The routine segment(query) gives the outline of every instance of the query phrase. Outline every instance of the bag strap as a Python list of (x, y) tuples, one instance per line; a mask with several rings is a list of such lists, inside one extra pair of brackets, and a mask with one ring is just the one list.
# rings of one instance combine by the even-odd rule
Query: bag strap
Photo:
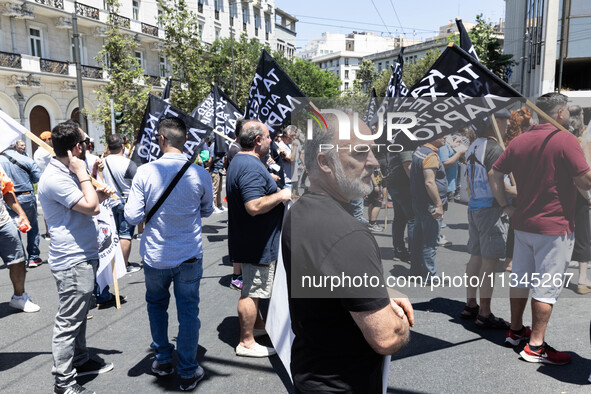
[(104, 160), (104, 162), (106, 167), (117, 189), (121, 195), (125, 200), (125, 202), (127, 202), (124, 196), (124, 194), (120, 186), (113, 175), (108, 164), (107, 159), (106, 157)]
[(147, 215), (145, 221), (146, 225), (164, 202), (178, 182), (192, 163), (192, 160), (188, 160), (179, 171), (168, 186), (167, 188), (152, 208)]
[(28, 174), (31, 175), (31, 171), (16, 160), (15, 159), (4, 152), (2, 152), (1, 155), (5, 157), (13, 164), (17, 166), (23, 170)]

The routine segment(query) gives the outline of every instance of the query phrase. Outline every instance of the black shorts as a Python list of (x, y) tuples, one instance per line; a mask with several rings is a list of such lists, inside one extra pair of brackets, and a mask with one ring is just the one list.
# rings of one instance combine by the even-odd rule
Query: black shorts
[(591, 261), (591, 232), (590, 207), (586, 200), (577, 191), (577, 198), (575, 212), (575, 242), (571, 260), (579, 262), (587, 262)]
[(375, 190), (375, 187), (372, 192), (367, 196), (367, 203), (370, 205), (376, 206), (380, 206), (381, 208), (381, 202), (379, 199), (379, 192)]

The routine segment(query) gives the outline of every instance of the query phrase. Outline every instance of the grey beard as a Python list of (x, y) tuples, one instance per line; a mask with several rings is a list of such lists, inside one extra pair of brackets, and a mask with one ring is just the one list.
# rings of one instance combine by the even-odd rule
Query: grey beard
[(345, 196), (350, 200), (361, 198), (371, 193), (373, 189), (372, 183), (365, 183), (359, 178), (355, 178), (351, 179), (346, 176), (343, 169), (342, 164), (337, 156), (333, 161), (335, 168), (335, 176), (339, 187)]

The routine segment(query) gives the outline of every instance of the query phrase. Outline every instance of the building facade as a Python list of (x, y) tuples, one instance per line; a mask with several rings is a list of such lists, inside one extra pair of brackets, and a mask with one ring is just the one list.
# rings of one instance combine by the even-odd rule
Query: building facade
[(355, 79), (356, 73), (364, 57), (369, 54), (393, 49), (397, 44), (398, 39), (390, 37), (382, 37), (372, 33), (361, 32), (361, 33), (354, 32), (349, 35), (329, 33), (323, 33), (322, 37), (318, 39), (310, 41), (306, 49), (300, 52), (296, 53), (297, 57), (314, 62), (322, 69), (333, 73), (341, 79), (341, 85), (340, 90), (343, 91), (353, 87), (353, 82)]
[(512, 54), (519, 64), (515, 67), (509, 81), (512, 86), (526, 97), (536, 97), (542, 94), (558, 90), (572, 97), (575, 102), (585, 107), (591, 107), (591, 78), (589, 74), (591, 63), (591, 4), (590, 0), (530, 0), (526, 1), (506, 0), (506, 38), (504, 46), (505, 53)]
[[(106, 75), (95, 58), (104, 45), (109, 13), (104, 0), (86, 0), (82, 3), (70, 0), (42, 0), (26, 1), (10, 0), (0, 5), (0, 108), (37, 135), (63, 121), (72, 118), (77, 118), (79, 113), (73, 40), (72, 16), (76, 15), (80, 41), (84, 103), (84, 108), (91, 113), (97, 109), (98, 101), (95, 92), (107, 83)], [(245, 32), (249, 38), (255, 37), (262, 43), (291, 57), (295, 50), (297, 19), (285, 12), (275, 8), (274, 0), (253, 0), (245, 1), (223, 0), (198, 0), (188, 2), (191, 10), (197, 15), (202, 42), (207, 46), (220, 37), (238, 36)], [(162, 87), (169, 68), (162, 49), (164, 34), (161, 24), (162, 12), (156, 1), (123, 0), (115, 19), (123, 33), (133, 37), (139, 45), (134, 55), (140, 62), (152, 86)], [(105, 147), (100, 143), (105, 129), (90, 118), (86, 124), (89, 135), (94, 138), (99, 152)], [(27, 153), (32, 154), (37, 147), (32, 141), (27, 141)]]

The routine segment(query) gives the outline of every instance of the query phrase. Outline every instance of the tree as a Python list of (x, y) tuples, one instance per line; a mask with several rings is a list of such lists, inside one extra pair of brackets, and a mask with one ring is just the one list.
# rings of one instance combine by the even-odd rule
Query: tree
[(163, 50), (168, 62), (171, 66), (172, 78), (181, 83), (173, 83), (171, 89), (171, 102), (179, 108), (189, 113), (206, 97), (210, 90), (210, 83), (206, 77), (208, 69), (205, 52), (200, 40), (201, 34), (200, 27), (196, 15), (188, 9), (186, 0), (171, 0), (167, 1), (157, 0), (163, 11), (162, 18), (163, 28), (165, 32), (165, 39), (163, 45)]
[(238, 39), (234, 38), (233, 43), (230, 38), (223, 38), (215, 40), (211, 46), (208, 57), (209, 66), (208, 69), (208, 78), (220, 86), (229, 97), (232, 97), (233, 88), (232, 77), (232, 45), (233, 45), (234, 59), (235, 91), (236, 103), (241, 108), (245, 108), (251, 83), (263, 48), (266, 48), (255, 38), (248, 39), (244, 32)]
[[(513, 55), (509, 54), (505, 55), (499, 39), (496, 36), (494, 25), (485, 21), (482, 13), (476, 16), (477, 23), (468, 34), (481, 63), (492, 72), (507, 82), (507, 70), (518, 63), (513, 59)], [(459, 45), (459, 35), (449, 36), (449, 41), (454, 42)]]
[(134, 133), (141, 123), (149, 92), (152, 88), (147, 84), (142, 66), (133, 54), (139, 43), (129, 36), (122, 34), (118, 27), (114, 22), (113, 15), (117, 13), (119, 5), (118, 0), (106, 0), (107, 7), (112, 10), (108, 20), (105, 43), (99, 54), (95, 58), (101, 67), (107, 72), (109, 79), (107, 85), (101, 87), (97, 92), (99, 104), (96, 112), (92, 114), (93, 119), (104, 125), (105, 131), (105, 138), (112, 133), (111, 126), (111, 115), (110, 100), (114, 99), (115, 112), (122, 112), (122, 124), (116, 129), (117, 133), (133, 138)]
[(404, 82), (409, 89), (425, 75), (425, 74), (441, 54), (438, 48), (435, 48), (428, 51), (424, 56), (420, 58), (414, 63), (406, 62), (403, 67), (403, 76), (402, 78)]
[(376, 71), (373, 62), (369, 60), (363, 60), (356, 72), (356, 77), (353, 84), (356, 89), (361, 91), (365, 94), (369, 91), (381, 74)]
[(386, 69), (380, 73), (374, 81), (373, 88), (375, 88), (377, 97), (380, 98), (385, 96), (388, 84), (392, 75), (392, 70)]
[(338, 97), (340, 93), (339, 88), (341, 84), (340, 78), (331, 72), (322, 69), (316, 64), (312, 62), (298, 58), (290, 59), (285, 58), (282, 53), (275, 52), (274, 57), (280, 65), (307, 97), (313, 98), (326, 97), (331, 98)]

